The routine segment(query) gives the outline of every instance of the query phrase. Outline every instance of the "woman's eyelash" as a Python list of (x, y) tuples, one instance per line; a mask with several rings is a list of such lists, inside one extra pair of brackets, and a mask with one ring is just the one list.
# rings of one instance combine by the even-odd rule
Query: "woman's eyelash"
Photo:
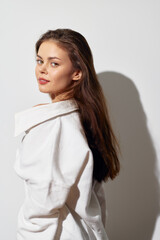
[(53, 63), (56, 65), (58, 65), (58, 63), (52, 62), (51, 61), (51, 65)]
[[(38, 64), (40, 60), (41, 63), (43, 61), (39, 59), (38, 59), (36, 61)], [(51, 65), (53, 63), (56, 65), (58, 65), (58, 63), (52, 62), (51, 61)]]
[(36, 59), (37, 64), (40, 60), (41, 61), (42, 60)]

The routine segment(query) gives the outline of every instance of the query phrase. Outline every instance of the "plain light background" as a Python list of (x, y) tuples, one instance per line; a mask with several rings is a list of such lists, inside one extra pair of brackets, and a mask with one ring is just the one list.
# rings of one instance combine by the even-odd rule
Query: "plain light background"
[(13, 167), (17, 144), (21, 137), (14, 138), (14, 114), (17, 112), (33, 106), (33, 105), (50, 101), (49, 96), (39, 92), (34, 70), (35, 66), (35, 51), (34, 46), (40, 35), (48, 30), (59, 28), (70, 28), (79, 32), (87, 39), (93, 54), (95, 68), (106, 97), (114, 130), (120, 142), (122, 151), (120, 175), (114, 180), (104, 184), (106, 195), (106, 211), (107, 215), (106, 228), (110, 240), (160, 240), (159, 194), (160, 174), (160, 87), (160, 0), (131, 0), (83, 0), (79, 1), (73, 0), (64, 1), (38, 0), (29, 1), (19, 0), (0, 0), (0, 83), (1, 97), (0, 106), (1, 110), (0, 139), (0, 157), (1, 161), (0, 174), (0, 187), (1, 191), (0, 198), (0, 239), (7, 240), (11, 239), (16, 240), (17, 215), (24, 198), (24, 188), (22, 180), (15, 173)]

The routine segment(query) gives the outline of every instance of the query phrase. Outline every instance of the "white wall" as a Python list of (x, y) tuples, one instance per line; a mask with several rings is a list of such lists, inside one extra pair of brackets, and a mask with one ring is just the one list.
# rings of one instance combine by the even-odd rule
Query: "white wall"
[(31, 1), (17, 0), (1, 0), (0, 15), (0, 67), (1, 110), (0, 139), (1, 153), (0, 182), (0, 211), (1, 215), (0, 238), (4, 240), (16, 239), (16, 228), (17, 214), (24, 198), (23, 183), (14, 172), (13, 168), (17, 143), (19, 138), (14, 139), (14, 113), (37, 104), (50, 101), (48, 96), (39, 92), (34, 73), (35, 61), (34, 44), (42, 33), (50, 29), (63, 28), (70, 28), (84, 34), (93, 52), (95, 67), (106, 96), (114, 129), (122, 147), (121, 168), (121, 173), (113, 182), (109, 182), (104, 186), (106, 191), (106, 206), (108, 215), (106, 227), (110, 240), (160, 240), (159, 194), (160, 174), (160, 114), (159, 110), (160, 100), (159, 90), (160, 84), (160, 10), (160, 0), (136, 0), (132, 1), (124, 0), (83, 0), (79, 1), (71, 0), (66, 1), (36, 0)]

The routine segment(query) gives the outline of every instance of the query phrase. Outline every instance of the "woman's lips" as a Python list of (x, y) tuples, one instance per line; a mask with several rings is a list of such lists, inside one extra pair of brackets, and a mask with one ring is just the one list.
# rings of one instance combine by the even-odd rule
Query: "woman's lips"
[(45, 84), (49, 82), (50, 81), (42, 78), (40, 78), (38, 79), (40, 84)]

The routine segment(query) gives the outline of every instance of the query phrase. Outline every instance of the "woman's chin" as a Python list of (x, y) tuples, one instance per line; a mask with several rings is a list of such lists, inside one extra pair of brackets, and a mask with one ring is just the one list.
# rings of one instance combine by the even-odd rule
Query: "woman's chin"
[(50, 92), (48, 88), (44, 86), (40, 85), (39, 86), (39, 91), (45, 93), (49, 93)]
[(43, 89), (39, 88), (39, 91), (42, 93), (49, 93), (51, 92), (46, 90), (48, 89)]

